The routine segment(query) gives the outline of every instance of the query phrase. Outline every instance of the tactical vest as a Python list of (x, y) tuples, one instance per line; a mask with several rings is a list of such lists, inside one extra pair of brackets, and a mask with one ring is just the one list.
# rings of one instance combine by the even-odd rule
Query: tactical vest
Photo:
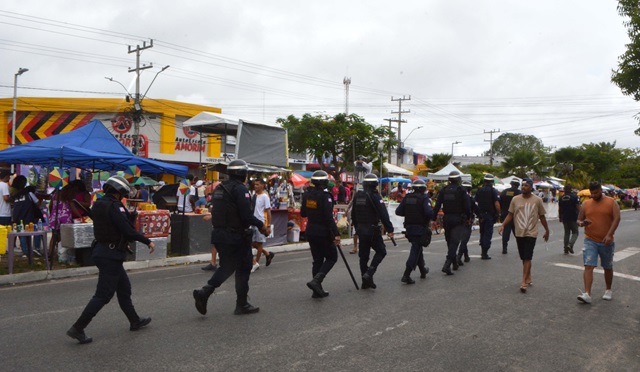
[(406, 195), (404, 199), (405, 214), (405, 218), (404, 225), (426, 225), (428, 222), (424, 213), (424, 203), (425, 197), (424, 193), (418, 193), (414, 192)]
[(324, 224), (323, 217), (324, 203), (327, 202), (328, 204), (328, 198), (330, 194), (323, 191), (314, 187), (313, 189), (306, 194), (305, 204), (308, 221), (308, 223), (313, 224)]
[(355, 196), (353, 204), (354, 212), (357, 217), (358, 224), (363, 226), (370, 225), (377, 225), (379, 220), (377, 213), (377, 211), (373, 205), (369, 195), (363, 191), (358, 191)]
[(94, 204), (91, 210), (93, 225), (94, 236), (97, 241), (103, 243), (118, 243), (121, 238), (121, 232), (117, 230), (116, 225), (109, 219), (109, 212), (113, 207), (118, 208), (124, 208), (121, 202), (117, 201), (111, 196), (105, 194), (105, 196), (97, 200)]
[(516, 196), (520, 194), (519, 190), (515, 188), (508, 188), (501, 193), (501, 197), (500, 201), (501, 209), (502, 213), (504, 214), (508, 213), (508, 209), (512, 200), (514, 196)]
[(479, 208), (481, 212), (490, 213), (495, 213), (495, 208), (493, 196), (493, 188), (488, 186), (484, 186), (478, 190), (476, 196), (477, 203)]
[(243, 227), (237, 207), (232, 195), (237, 184), (238, 183), (232, 180), (227, 180), (218, 185), (213, 191), (212, 200), (212, 207), (213, 211), (212, 216), (212, 223), (215, 228), (223, 228), (241, 230)]
[(445, 214), (463, 214), (463, 201), (461, 197), (463, 191), (460, 185), (449, 185), (443, 189), (443, 209)]

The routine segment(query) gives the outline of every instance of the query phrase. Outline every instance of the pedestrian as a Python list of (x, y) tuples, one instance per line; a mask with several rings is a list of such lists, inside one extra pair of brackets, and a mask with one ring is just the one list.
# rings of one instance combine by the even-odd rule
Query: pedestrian
[(206, 195), (206, 186), (202, 180), (197, 180), (194, 186), (195, 190), (195, 201), (194, 206), (197, 207), (203, 207), (207, 204)]
[(456, 271), (459, 266), (455, 256), (458, 248), (462, 241), (465, 234), (465, 225), (469, 224), (471, 220), (471, 202), (468, 194), (460, 184), (461, 180), (461, 176), (459, 171), (451, 171), (448, 178), (449, 184), (439, 192), (433, 213), (432, 221), (435, 221), (441, 208), (444, 210), (443, 223), (448, 250), (445, 262), (442, 271), (448, 275), (452, 275), (451, 266)]
[(638, 197), (636, 194), (633, 198), (633, 206), (635, 211), (637, 211), (639, 206)]
[(190, 213), (194, 211), (195, 207), (195, 197), (194, 176), (190, 174), (186, 177), (189, 184), (189, 192), (186, 196), (180, 191), (179, 187), (176, 194), (178, 196), (177, 205), (177, 209), (179, 212)]
[(346, 191), (345, 187), (340, 179), (337, 179), (336, 182), (338, 188), (337, 197), (337, 203), (340, 204), (346, 204), (347, 202), (346, 195)]
[[(471, 215), (471, 219), (468, 223), (464, 224), (464, 233), (461, 240), (456, 258), (458, 266), (462, 266), (466, 263), (470, 262), (470, 257), (468, 251), (468, 243), (471, 237), (472, 229), (474, 218), (473, 212)], [(472, 204), (474, 204), (474, 208), (477, 207), (471, 197), (472, 184), (468, 181), (463, 181), (462, 185), (470, 199)], [(464, 262), (462, 261), (464, 256)]]
[[(35, 196), (35, 186), (27, 186), (27, 178), (23, 175), (19, 175), (14, 178), (13, 182), (13, 186), (16, 191), (12, 196), (13, 204), (12, 218), (13, 223), (23, 225), (31, 223), (37, 226), (38, 220), (42, 221), (43, 215), (40, 209), (41, 201)], [(36, 235), (33, 239), (33, 245), (30, 237), (24, 236), (19, 236), (20, 244), (24, 258), (31, 252), (36, 252), (40, 254), (41, 244), (41, 237)]]
[(11, 194), (9, 185), (9, 181), (12, 174), (9, 170), (3, 168), (0, 172), (0, 225), (4, 225), (6, 226), (11, 225), (12, 218), (12, 214), (10, 200)]
[(257, 313), (260, 309), (248, 303), (249, 280), (252, 266), (252, 258), (251, 239), (254, 231), (249, 226), (257, 226), (265, 236), (270, 234), (270, 229), (252, 215), (250, 203), (251, 197), (248, 190), (244, 184), (248, 173), (248, 166), (244, 160), (237, 159), (230, 162), (227, 167), (227, 172), (229, 179), (219, 184), (213, 192), (212, 203), (212, 220), (213, 229), (211, 242), (216, 248), (220, 256), (220, 262), (219, 267), (208, 281), (206, 285), (193, 291), (197, 311), (204, 315), (207, 311), (207, 302), (212, 293), (230, 277), (235, 271), (236, 305), (234, 315)]
[[(266, 180), (259, 178), (254, 181), (254, 189), (255, 193), (251, 200), (252, 211), (255, 217), (269, 227), (272, 219), (271, 212), (270, 197), (265, 193), (266, 184)], [(264, 254), (266, 261), (266, 266), (270, 265), (275, 255), (275, 253), (267, 251), (263, 246), (266, 241), (266, 236), (261, 233), (257, 227), (253, 226), (252, 247), (256, 249), (257, 253), (253, 260), (252, 273), (259, 269), (259, 262), (262, 254)]]
[(433, 212), (430, 199), (426, 194), (426, 185), (424, 181), (418, 179), (412, 183), (413, 192), (407, 194), (395, 211), (396, 215), (405, 217), (404, 221), (405, 233), (411, 245), (410, 253), (405, 265), (405, 270), (401, 279), (402, 283), (413, 284), (416, 282), (410, 277), (411, 272), (418, 268), (420, 272), (420, 278), (425, 279), (429, 269), (426, 265), (423, 253), (423, 248), (429, 245), (431, 238), (431, 231), (430, 222), (433, 217)]
[(515, 234), (518, 250), (523, 266), (523, 272), (520, 290), (524, 294), (528, 287), (532, 285), (532, 278), (531, 273), (532, 259), (538, 233), (538, 220), (546, 230), (542, 238), (547, 242), (549, 237), (549, 230), (545, 215), (546, 211), (544, 207), (542, 199), (532, 193), (533, 187), (533, 181), (528, 178), (522, 179), (522, 193), (512, 198), (509, 208), (509, 213), (499, 229), (499, 234), (503, 234), (505, 227), (514, 221)]
[(136, 311), (131, 300), (131, 284), (128, 276), (123, 266), (124, 261), (129, 250), (128, 243), (134, 240), (147, 245), (151, 254), (156, 246), (151, 240), (135, 230), (129, 211), (124, 206), (121, 201), (123, 197), (131, 198), (134, 194), (135, 190), (126, 179), (120, 176), (113, 176), (106, 181), (103, 187), (105, 195), (95, 202), (91, 210), (91, 214), (93, 221), (94, 243), (92, 257), (99, 271), (97, 287), (94, 295), (87, 305), (78, 319), (67, 332), (68, 336), (77, 340), (82, 344), (90, 343), (93, 339), (86, 336), (84, 330), (95, 316), (112, 298), (116, 293), (120, 308), (126, 316), (130, 324), (130, 331), (136, 331), (152, 322), (150, 317), (141, 318)]
[[(520, 178), (513, 178), (510, 183), (510, 187), (502, 191), (500, 195), (500, 216), (501, 222), (504, 222), (508, 214), (511, 201), (514, 197), (521, 194), (521, 191), (519, 190), (520, 184)], [(511, 224), (505, 225), (504, 232), (502, 235), (502, 254), (508, 254), (508, 243), (512, 234), (515, 236), (514, 224), (512, 220)]]
[[(359, 191), (355, 194), (352, 215), (353, 224), (359, 237), (359, 262), (362, 281), (362, 289), (375, 288), (377, 287), (373, 280), (373, 277), (379, 265), (387, 254), (385, 245), (382, 238), (382, 226), (390, 238), (393, 238), (393, 233), (394, 229), (384, 203), (377, 190), (378, 183), (378, 179), (376, 175), (369, 173), (363, 179), (363, 191)], [(369, 265), (370, 252), (372, 248), (375, 253)]]
[(615, 250), (614, 235), (620, 221), (620, 210), (616, 201), (611, 197), (603, 196), (601, 184), (595, 181), (589, 184), (589, 190), (591, 194), (591, 199), (585, 201), (580, 211), (577, 222), (579, 226), (585, 227), (585, 234), (583, 255), (584, 267), (584, 272), (583, 276), (585, 292), (578, 296), (579, 301), (586, 304), (591, 304), (591, 289), (593, 281), (593, 272), (598, 263), (598, 257), (603, 268), (606, 290), (602, 298), (608, 301), (612, 299), (613, 259)]
[(302, 217), (307, 217), (308, 221), (306, 233), (313, 259), (312, 268), (312, 273), (313, 279), (307, 283), (307, 287), (313, 291), (312, 298), (322, 298), (330, 295), (322, 287), (323, 280), (330, 271), (337, 261), (337, 250), (336, 245), (340, 245), (340, 236), (333, 215), (333, 198), (327, 189), (328, 185), (328, 175), (325, 171), (319, 170), (312, 173), (311, 182), (313, 185), (303, 196), (301, 209), (300, 213)]
[(578, 196), (572, 193), (572, 186), (568, 184), (564, 186), (564, 194), (560, 199), (558, 204), (559, 218), (559, 222), (563, 224), (564, 230), (564, 254), (574, 253), (573, 247), (579, 235), (579, 231), (577, 221), (580, 210), (580, 202)]
[(500, 206), (498, 193), (494, 188), (494, 181), (495, 177), (491, 174), (487, 173), (483, 179), (483, 186), (476, 192), (475, 199), (478, 206), (478, 211), (481, 252), (481, 259), (487, 260), (492, 258), (487, 254), (491, 246), (491, 242), (495, 223), (497, 222), (497, 218), (500, 214)]

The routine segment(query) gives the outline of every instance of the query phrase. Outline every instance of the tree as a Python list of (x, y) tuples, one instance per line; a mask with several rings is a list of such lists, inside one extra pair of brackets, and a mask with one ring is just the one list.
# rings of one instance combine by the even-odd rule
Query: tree
[[(623, 23), (627, 29), (627, 33), (630, 39), (630, 43), (626, 45), (627, 49), (618, 59), (618, 69), (612, 71), (612, 76), (611, 81), (617, 85), (621, 90), (623, 94), (633, 96), (634, 100), (640, 101), (640, 8), (637, 0), (619, 0), (617, 8), (619, 14), (627, 19)], [(640, 127), (633, 132), (637, 135), (640, 135)], [(640, 117), (636, 117), (640, 122)]]
[(452, 154), (442, 153), (435, 153), (429, 158), (425, 159), (425, 165), (431, 170), (435, 172), (445, 167), (450, 162), (452, 158)]
[(362, 155), (373, 159), (378, 157), (378, 143), (382, 140), (385, 144), (385, 149), (395, 145), (398, 141), (393, 139), (394, 135), (387, 126), (376, 127), (365, 122), (364, 118), (354, 114), (347, 115), (339, 114), (333, 117), (321, 114), (313, 115), (308, 113), (299, 118), (291, 115), (286, 118), (280, 118), (276, 121), (288, 131), (289, 151), (303, 153), (309, 152), (318, 159), (322, 159), (325, 154), (331, 155), (331, 163), (336, 169), (353, 167), (354, 157), (354, 148), (356, 155)]
[[(505, 133), (496, 138), (491, 147), (493, 151), (493, 155), (503, 156), (507, 157), (513, 155), (517, 150), (526, 148), (531, 150), (538, 154), (541, 154), (545, 152), (544, 146), (541, 140), (532, 135), (526, 135), (518, 133)], [(491, 149), (484, 154), (488, 157), (491, 153)]]
[(545, 172), (543, 171), (544, 167), (544, 158), (530, 148), (522, 148), (513, 152), (511, 156), (506, 157), (502, 164), (505, 174), (513, 174), (521, 178), (530, 177), (530, 174), (535, 174), (541, 177)]
[(591, 164), (593, 168), (590, 173), (593, 178), (601, 182), (605, 181), (610, 182), (619, 176), (619, 170), (620, 166), (624, 160), (624, 156), (621, 150), (615, 148), (616, 142), (611, 143), (607, 142), (601, 142), (597, 144), (592, 143), (588, 144), (583, 144), (581, 147), (584, 163)]

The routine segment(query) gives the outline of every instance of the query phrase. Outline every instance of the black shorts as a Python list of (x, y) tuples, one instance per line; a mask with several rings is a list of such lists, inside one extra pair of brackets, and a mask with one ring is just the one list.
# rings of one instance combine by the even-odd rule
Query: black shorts
[(516, 241), (519, 253), (521, 260), (532, 260), (533, 252), (537, 238), (531, 237), (516, 237)]

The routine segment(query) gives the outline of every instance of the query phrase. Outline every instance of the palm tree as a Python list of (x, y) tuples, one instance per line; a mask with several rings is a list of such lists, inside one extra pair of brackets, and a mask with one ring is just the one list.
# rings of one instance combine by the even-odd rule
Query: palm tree
[(506, 158), (502, 164), (503, 167), (506, 174), (513, 174), (521, 178), (528, 177), (532, 174), (542, 175), (544, 162), (543, 157), (539, 156), (535, 151), (528, 149), (520, 149), (511, 156)]
[(450, 162), (452, 158), (452, 154), (442, 153), (436, 153), (431, 156), (431, 158), (427, 158), (427, 160), (425, 160), (425, 164), (430, 170), (437, 171), (445, 167)]

